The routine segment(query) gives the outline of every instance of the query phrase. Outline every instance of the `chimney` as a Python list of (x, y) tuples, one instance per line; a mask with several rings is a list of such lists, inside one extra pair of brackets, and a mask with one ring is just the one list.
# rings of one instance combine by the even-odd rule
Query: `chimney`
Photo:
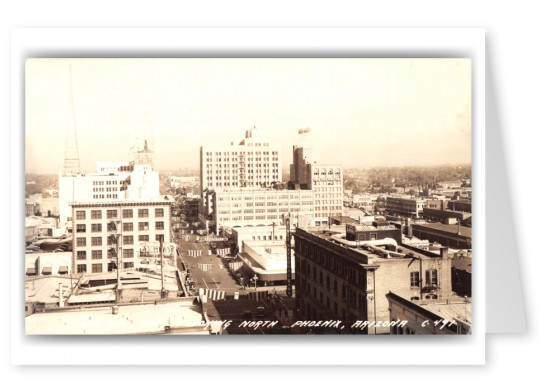
[(38, 257), (35, 262), (36, 270), (36, 275), (40, 275), (41, 271), (40, 270), (41, 262), (40, 257)]
[(443, 259), (447, 259), (448, 257), (448, 248), (446, 247), (441, 247), (440, 250), (440, 257)]
[(63, 288), (62, 283), (59, 283), (59, 307), (64, 307), (63, 298)]

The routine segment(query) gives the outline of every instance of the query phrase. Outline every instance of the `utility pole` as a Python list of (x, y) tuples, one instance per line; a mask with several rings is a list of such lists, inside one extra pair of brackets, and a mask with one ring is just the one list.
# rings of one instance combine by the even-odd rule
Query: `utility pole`
[(287, 261), (287, 286), (286, 293), (288, 297), (292, 297), (292, 276), (291, 253), (291, 243), (290, 220), (290, 213), (286, 219), (285, 224), (286, 222), (286, 239)]
[(118, 231), (115, 235), (116, 248), (115, 253), (116, 257), (117, 273), (117, 277), (116, 296), (116, 304), (119, 304), (120, 300), (120, 266), (119, 245), (119, 236)]
[(166, 296), (166, 294), (164, 286), (164, 265), (163, 242), (163, 236), (161, 236), (160, 239), (160, 251), (161, 271), (161, 298), (165, 298)]

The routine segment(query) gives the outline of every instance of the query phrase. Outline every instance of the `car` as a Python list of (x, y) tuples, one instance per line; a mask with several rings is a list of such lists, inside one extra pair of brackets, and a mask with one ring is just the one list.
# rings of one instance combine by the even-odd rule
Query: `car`
[(256, 316), (259, 317), (264, 317), (265, 315), (265, 308), (263, 306), (259, 306), (258, 308), (257, 306), (256, 312)]

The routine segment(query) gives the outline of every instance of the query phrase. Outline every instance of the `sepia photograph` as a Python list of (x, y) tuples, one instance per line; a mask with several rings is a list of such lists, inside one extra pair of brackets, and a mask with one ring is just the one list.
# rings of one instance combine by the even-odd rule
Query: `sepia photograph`
[(25, 334), (34, 335), (413, 335), (472, 335), (472, 62), (470, 58), (27, 58), (25, 65), (25, 247), (24, 262)]

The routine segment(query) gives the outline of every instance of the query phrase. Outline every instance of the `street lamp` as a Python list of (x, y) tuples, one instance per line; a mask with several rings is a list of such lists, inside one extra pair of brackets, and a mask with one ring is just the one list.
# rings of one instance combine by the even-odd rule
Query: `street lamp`
[(258, 278), (256, 274), (254, 274), (253, 278), (250, 279), (251, 282), (254, 282), (255, 291), (256, 293), (257, 287), (257, 282)]

